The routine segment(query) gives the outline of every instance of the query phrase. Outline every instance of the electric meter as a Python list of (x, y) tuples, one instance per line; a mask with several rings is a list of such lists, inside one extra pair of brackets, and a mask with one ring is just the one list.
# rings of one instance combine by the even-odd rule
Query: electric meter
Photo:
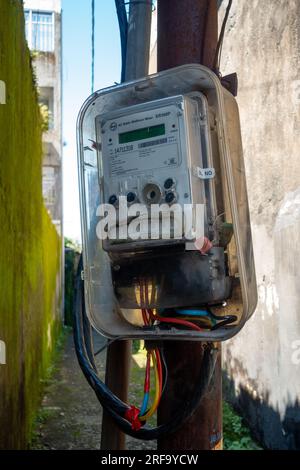
[[(196, 188), (192, 191), (190, 185), (189, 176), (193, 158), (202, 162), (199, 126), (199, 112), (197, 102), (187, 97), (181, 96), (172, 98), (168, 98), (127, 108), (120, 113), (116, 112), (109, 116), (100, 117), (100, 125), (103, 136), (103, 155), (105, 194), (107, 200), (115, 195), (126, 194), (129, 203), (140, 201), (147, 204), (167, 202), (169, 204), (177, 201), (192, 202), (193, 196), (204, 204), (204, 187), (198, 179)], [(174, 198), (167, 198), (171, 192)]]
[(220, 341), (230, 338), (239, 331), (254, 311), (257, 301), (256, 283), (238, 110), (234, 97), (222, 87), (217, 77), (207, 68), (197, 65), (188, 65), (153, 75), (143, 79), (106, 89), (92, 95), (83, 106), (78, 119), (78, 147), (86, 309), (93, 326), (107, 337), (180, 339)]
[[(205, 96), (199, 92), (188, 96), (177, 96), (135, 105), (97, 117), (97, 131), (102, 140), (103, 172), (103, 196), (105, 201), (117, 207), (121, 195), (129, 206), (139, 202), (146, 207), (164, 204), (173, 207), (176, 203), (180, 204), (182, 209), (187, 206), (195, 208), (197, 204), (202, 204), (207, 222), (207, 211), (216, 210), (212, 200), (206, 205), (205, 183), (198, 171), (209, 164), (213, 165), (208, 130), (209, 110)], [(128, 237), (126, 241), (116, 237), (113, 241), (109, 239), (104, 245), (108, 251), (130, 249), (128, 245), (133, 241)], [(144, 249), (146, 245), (158, 245), (147, 232), (145, 237), (140, 239), (140, 244)], [(171, 240), (158, 236), (162, 245), (170, 244)], [(200, 129), (205, 127), (206, 134), (204, 139)], [(152, 217), (152, 230), (156, 222)], [(212, 214), (208, 213), (211, 221)], [(180, 239), (184, 233), (180, 232)], [(134, 243), (137, 250), (138, 243)], [(213, 168), (210, 175), (213, 176)]]

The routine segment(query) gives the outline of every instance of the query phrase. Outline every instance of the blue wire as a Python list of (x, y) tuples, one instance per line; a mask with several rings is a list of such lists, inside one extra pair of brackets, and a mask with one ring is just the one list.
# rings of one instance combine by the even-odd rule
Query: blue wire
[(175, 310), (178, 315), (191, 316), (197, 316), (197, 317), (201, 316), (206, 317), (210, 317), (210, 315), (208, 311), (204, 310), (187, 310), (177, 309), (179, 310)]
[(205, 317), (209, 318), (212, 322), (213, 325), (216, 325), (216, 321), (214, 317), (211, 315), (209, 311), (203, 310), (185, 310), (177, 309), (179, 310), (175, 310), (176, 314), (186, 316)]
[(142, 416), (146, 414), (148, 408), (149, 398), (149, 392), (146, 392), (144, 395), (142, 406), (140, 412), (140, 416)]

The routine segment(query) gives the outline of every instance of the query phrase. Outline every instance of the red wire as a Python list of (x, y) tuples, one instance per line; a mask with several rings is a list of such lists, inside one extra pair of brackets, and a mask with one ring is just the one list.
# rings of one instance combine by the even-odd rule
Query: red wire
[(140, 294), (141, 306), (142, 314), (144, 325), (149, 325), (149, 320), (147, 314), (147, 312), (145, 308), (143, 308), (144, 301), (144, 297), (143, 284), (141, 280), (140, 283)]
[(153, 313), (153, 311), (149, 310), (148, 309), (149, 316), (150, 314), (151, 319), (161, 321), (159, 322), (166, 323), (171, 323), (186, 326), (194, 330), (203, 332), (203, 329), (199, 327), (195, 324), (191, 322), (185, 320), (166, 317), (162, 317), (156, 314), (155, 316)]
[(163, 377), (162, 366), (160, 353), (158, 349), (155, 350), (155, 351), (157, 363), (158, 368), (159, 380), (159, 386), (160, 398), (161, 398), (163, 382)]
[(145, 325), (148, 325), (149, 323), (147, 316), (146, 311), (145, 309), (142, 309), (142, 313), (143, 319)]
[(144, 393), (149, 393), (150, 389), (150, 363), (151, 355), (149, 351), (147, 354), (147, 355), (146, 373), (145, 374)]
[(185, 320), (166, 317), (162, 317), (157, 314), (155, 316), (151, 309), (150, 308), (147, 312), (152, 320), (157, 320), (161, 322), (177, 324), (180, 324), (191, 328), (197, 331), (201, 331), (202, 332), (203, 330), (195, 324), (191, 322)]
[(147, 312), (149, 316), (151, 319), (151, 320), (155, 321), (157, 319), (156, 316), (156, 314), (155, 316), (152, 309), (148, 309)]

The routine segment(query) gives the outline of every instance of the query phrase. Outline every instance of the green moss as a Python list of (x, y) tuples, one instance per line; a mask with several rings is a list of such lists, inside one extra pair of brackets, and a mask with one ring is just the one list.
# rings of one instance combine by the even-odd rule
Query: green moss
[(0, 338), (6, 343), (7, 353), (7, 366), (1, 366), (0, 383), (0, 448), (24, 448), (31, 429), (31, 422), (39, 402), (41, 385), (40, 380), (45, 374), (50, 363), (53, 350), (53, 344), (60, 325), (59, 312), (57, 308), (59, 296), (60, 240), (44, 206), (42, 196), (42, 146), (41, 119), (32, 71), (31, 58), (25, 41), (23, 8), (21, 0), (0, 0), (0, 79), (6, 83), (7, 95), (7, 105), (0, 105), (0, 238), (1, 242), (0, 261)]

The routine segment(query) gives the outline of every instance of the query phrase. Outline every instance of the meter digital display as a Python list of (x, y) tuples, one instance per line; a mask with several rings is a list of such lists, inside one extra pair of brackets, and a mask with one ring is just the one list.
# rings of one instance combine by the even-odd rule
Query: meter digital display
[(119, 144), (124, 144), (156, 137), (165, 135), (166, 131), (165, 124), (160, 124), (162, 125), (157, 125), (155, 126), (138, 129), (131, 131), (119, 134)]

